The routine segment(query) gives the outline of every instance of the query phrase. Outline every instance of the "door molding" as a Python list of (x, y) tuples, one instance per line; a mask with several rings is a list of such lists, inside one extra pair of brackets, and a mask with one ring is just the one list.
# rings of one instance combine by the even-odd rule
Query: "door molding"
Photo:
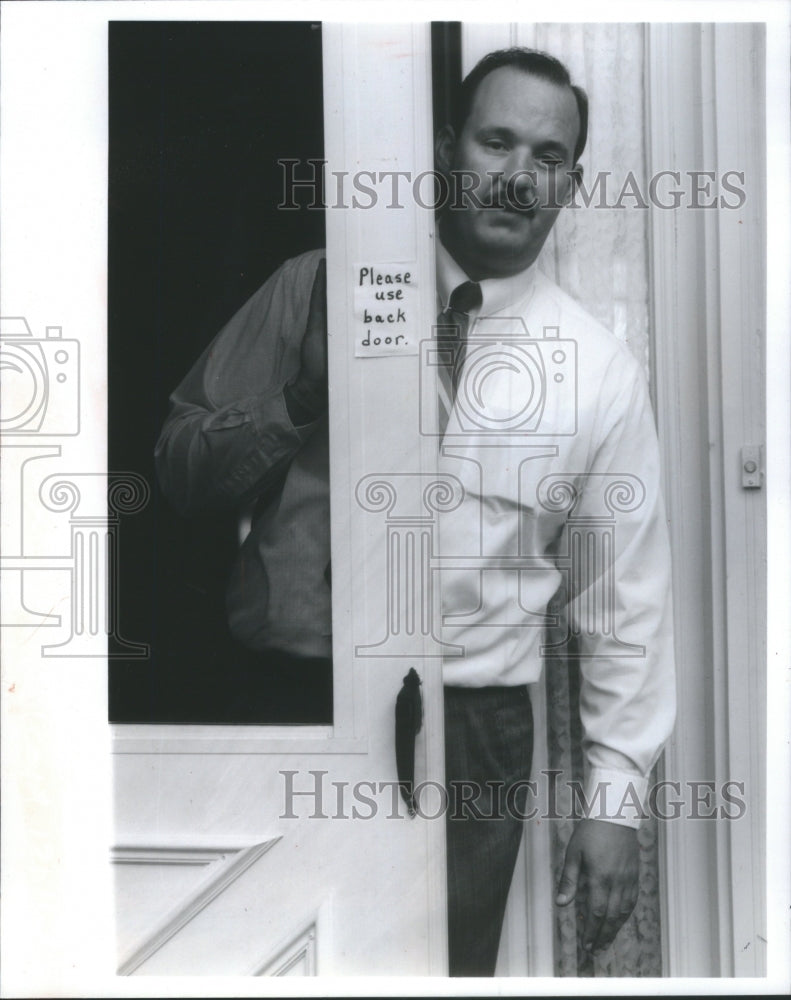
[(262, 841), (249, 843), (205, 843), (199, 838), (153, 842), (143, 841), (116, 846), (110, 851), (113, 865), (205, 866), (208, 870), (206, 877), (138, 942), (119, 963), (118, 976), (131, 975), (241, 876), (261, 857), (282, 839), (279, 835)]

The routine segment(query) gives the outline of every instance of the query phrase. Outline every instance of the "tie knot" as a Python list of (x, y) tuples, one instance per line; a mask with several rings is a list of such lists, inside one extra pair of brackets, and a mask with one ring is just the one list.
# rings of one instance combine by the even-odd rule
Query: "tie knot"
[(471, 281), (467, 281), (456, 287), (451, 294), (449, 301), (449, 308), (455, 312), (468, 314), (482, 304), (482, 292), (479, 284)]

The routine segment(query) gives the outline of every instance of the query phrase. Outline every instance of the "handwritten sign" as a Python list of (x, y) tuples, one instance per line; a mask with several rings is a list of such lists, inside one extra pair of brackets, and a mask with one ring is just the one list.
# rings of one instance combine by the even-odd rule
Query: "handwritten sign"
[(416, 276), (416, 263), (395, 262), (391, 263), (362, 263), (353, 265), (355, 332), (355, 357), (371, 357), (418, 354), (420, 338), (418, 327), (418, 288)]

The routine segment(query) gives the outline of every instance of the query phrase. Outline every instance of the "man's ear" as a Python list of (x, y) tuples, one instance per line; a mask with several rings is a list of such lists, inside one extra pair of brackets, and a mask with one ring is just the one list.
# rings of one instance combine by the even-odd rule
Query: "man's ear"
[(449, 175), (455, 154), (456, 138), (453, 128), (449, 125), (444, 125), (436, 135), (435, 144), (435, 166), (442, 174)]
[(575, 192), (582, 181), (583, 173), (583, 166), (577, 162), (568, 174), (570, 181), (565, 197), (563, 201), (564, 206), (568, 206), (572, 202)]

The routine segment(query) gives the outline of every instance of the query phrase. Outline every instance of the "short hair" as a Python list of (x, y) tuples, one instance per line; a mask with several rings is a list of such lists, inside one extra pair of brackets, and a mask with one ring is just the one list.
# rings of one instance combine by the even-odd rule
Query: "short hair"
[(574, 163), (578, 162), (586, 144), (588, 125), (588, 96), (582, 88), (572, 84), (570, 74), (562, 62), (547, 53), (523, 47), (512, 47), (491, 52), (482, 58), (464, 79), (457, 92), (451, 123), (458, 138), (469, 116), (478, 86), (487, 75), (499, 68), (512, 67), (537, 78), (571, 89), (576, 99), (580, 122), (579, 132), (573, 155)]

